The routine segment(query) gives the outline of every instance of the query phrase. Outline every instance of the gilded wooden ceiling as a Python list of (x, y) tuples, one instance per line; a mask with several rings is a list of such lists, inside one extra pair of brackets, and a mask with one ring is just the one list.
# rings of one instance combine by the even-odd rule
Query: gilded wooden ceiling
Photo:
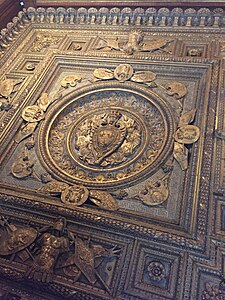
[(0, 198), (0, 287), (2, 299), (119, 299), (139, 300), (190, 299), (225, 299), (225, 262), (224, 133), (224, 55), (225, 19), (223, 9), (177, 9), (85, 8), (30, 8), (18, 14), (0, 34), (0, 158), (1, 162), (0, 175), (1, 185)]

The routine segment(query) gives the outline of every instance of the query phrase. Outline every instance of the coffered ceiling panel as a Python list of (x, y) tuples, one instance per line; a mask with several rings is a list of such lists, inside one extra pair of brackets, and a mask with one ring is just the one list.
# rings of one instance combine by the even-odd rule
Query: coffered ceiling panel
[(0, 108), (0, 155), (1, 161), (0, 176), (1, 180), (0, 209), (0, 266), (2, 295), (7, 299), (14, 295), (21, 299), (216, 299), (225, 298), (224, 277), (224, 219), (224, 82), (224, 12), (221, 8), (212, 10), (206, 9), (147, 9), (67, 8), (30, 8), (20, 13), (0, 36)]

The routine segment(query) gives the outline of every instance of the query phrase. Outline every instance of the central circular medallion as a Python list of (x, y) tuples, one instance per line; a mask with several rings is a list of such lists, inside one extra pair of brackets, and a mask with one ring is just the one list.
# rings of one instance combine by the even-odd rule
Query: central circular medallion
[(76, 162), (84, 167), (93, 169), (94, 170), (112, 170), (118, 168), (122, 168), (129, 162), (138, 157), (146, 144), (146, 140), (147, 136), (146, 127), (142, 120), (133, 112), (117, 107), (112, 106), (104, 109), (104, 112), (97, 110), (93, 110), (81, 116), (74, 125), (68, 135), (67, 143), (70, 155)]
[(174, 122), (170, 109), (163, 99), (148, 89), (129, 82), (121, 83), (113, 82), (99, 83), (92, 86), (82, 88), (66, 96), (59, 102), (52, 105), (40, 127), (38, 137), (39, 149), (39, 156), (44, 166), (52, 176), (60, 181), (102, 189), (126, 186), (142, 180), (154, 173), (166, 159), (171, 152), (173, 144)]

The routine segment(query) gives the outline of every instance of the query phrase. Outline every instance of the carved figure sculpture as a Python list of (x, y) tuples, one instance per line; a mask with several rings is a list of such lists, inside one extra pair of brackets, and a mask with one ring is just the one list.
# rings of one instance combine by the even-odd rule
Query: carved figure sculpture
[(55, 222), (52, 228), (49, 232), (44, 233), (40, 238), (39, 243), (41, 247), (40, 251), (34, 259), (32, 266), (28, 270), (26, 276), (30, 279), (32, 279), (43, 282), (51, 282), (53, 275), (53, 271), (59, 255), (63, 252), (68, 250), (69, 244), (69, 240), (64, 234), (64, 230), (66, 226), (66, 220), (63, 218), (58, 218)]

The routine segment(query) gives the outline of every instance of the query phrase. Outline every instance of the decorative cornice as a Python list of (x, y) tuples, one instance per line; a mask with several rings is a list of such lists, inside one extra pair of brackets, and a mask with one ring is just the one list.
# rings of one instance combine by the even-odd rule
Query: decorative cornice
[(14, 17), (11, 22), (8, 23), (6, 28), (2, 29), (0, 33), (1, 33), (0, 38), (0, 53), (6, 49), (18, 35), (29, 23), (29, 20), (25, 11), (20, 11), (18, 14), (18, 16)]
[(130, 26), (145, 26), (146, 28), (157, 27), (186, 27), (190, 29), (191, 27), (206, 28), (221, 28), (225, 27), (225, 10), (221, 8), (216, 8), (212, 10), (207, 8), (193, 9), (194, 8), (183, 9), (179, 7), (171, 9), (167, 8), (160, 8), (150, 7), (146, 9), (140, 8), (133, 9), (129, 7), (121, 8), (116, 7), (109, 9), (105, 7), (98, 8), (92, 7), (88, 9), (81, 7), (77, 9), (73, 8), (66, 9), (62, 7), (55, 8), (49, 7), (46, 9), (42, 7), (36, 8), (30, 7), (19, 12), (17, 17), (13, 18), (12, 22), (8, 23), (7, 28), (1, 29), (0, 42), (0, 50), (3, 52), (25, 26), (30, 23), (66, 24), (93, 25)]

